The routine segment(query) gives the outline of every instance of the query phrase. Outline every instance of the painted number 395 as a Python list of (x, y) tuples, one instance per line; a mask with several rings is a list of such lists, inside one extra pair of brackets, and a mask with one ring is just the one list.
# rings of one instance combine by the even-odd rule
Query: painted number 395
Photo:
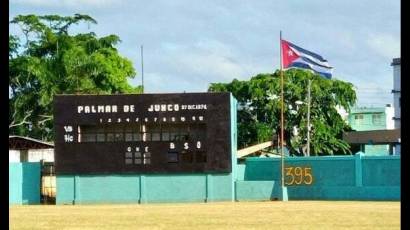
[(311, 185), (313, 181), (312, 170), (310, 167), (286, 167), (285, 170), (286, 170), (285, 179), (285, 185), (299, 185), (303, 184), (307, 185)]

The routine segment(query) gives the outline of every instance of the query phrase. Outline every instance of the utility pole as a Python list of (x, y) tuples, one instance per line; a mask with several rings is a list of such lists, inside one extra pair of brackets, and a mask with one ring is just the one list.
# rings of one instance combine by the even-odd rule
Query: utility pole
[(310, 156), (310, 115), (311, 97), (311, 81), (309, 78), (308, 83), (308, 95), (307, 100), (308, 98), (308, 102), (307, 121), (307, 156)]
[(142, 81), (142, 93), (144, 93), (144, 73), (143, 58), (143, 45), (141, 45), (141, 65)]

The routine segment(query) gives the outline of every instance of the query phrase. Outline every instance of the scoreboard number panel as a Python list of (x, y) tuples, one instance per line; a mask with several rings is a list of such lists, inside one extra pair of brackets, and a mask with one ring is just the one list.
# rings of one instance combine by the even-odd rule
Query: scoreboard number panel
[(182, 94), (151, 94), (129, 95), (59, 95), (54, 97), (54, 117), (56, 138), (55, 143), (55, 155), (56, 173), (60, 174), (143, 173), (196, 173), (213, 172), (218, 173), (231, 172), (231, 126), (230, 93), (184, 93)]

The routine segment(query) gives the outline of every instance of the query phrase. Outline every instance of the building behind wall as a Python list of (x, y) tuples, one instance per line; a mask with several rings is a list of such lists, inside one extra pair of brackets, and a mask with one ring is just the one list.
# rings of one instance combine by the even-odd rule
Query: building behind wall
[(9, 136), (9, 162), (38, 162), (42, 161), (47, 162), (54, 162), (54, 144), (50, 143), (27, 137), (17, 136)]
[(387, 130), (394, 129), (394, 123), (393, 119), (394, 113), (394, 109), (389, 103), (384, 107), (358, 107), (352, 108), (348, 116), (348, 122), (353, 130), (359, 131), (378, 130)]
[(54, 144), (28, 137), (16, 136), (9, 136), (9, 204), (28, 204), (51, 203), (55, 200), (56, 188), (56, 182), (53, 168), (54, 160)]
[[(394, 129), (394, 109), (389, 103), (384, 107), (357, 107), (352, 109), (348, 116), (348, 122), (354, 131), (360, 131), (389, 130)], [(360, 151), (364, 152), (367, 155), (386, 155), (393, 154), (397, 150), (396, 146), (392, 146), (388, 144), (375, 144), (370, 142), (369, 143), (362, 145)]]

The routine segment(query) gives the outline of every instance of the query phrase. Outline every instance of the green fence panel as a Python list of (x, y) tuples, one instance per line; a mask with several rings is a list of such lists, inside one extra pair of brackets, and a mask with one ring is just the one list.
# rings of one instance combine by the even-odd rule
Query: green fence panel
[(347, 186), (302, 186), (298, 187), (292, 186), (288, 186), (288, 192), (289, 200), (400, 200), (400, 186), (375, 186), (369, 187)]
[(38, 204), (40, 203), (41, 167), (40, 162), (25, 162), (23, 163), (9, 163), (9, 204)]
[(146, 198), (146, 201), (150, 203), (155, 202), (183, 202), (181, 201), (192, 202), (199, 201), (203, 202), (206, 198), (206, 187), (207, 187), (205, 175), (150, 175), (145, 177), (145, 187), (146, 189), (144, 193)]
[[(305, 199), (324, 200), (400, 200), (400, 156), (366, 156), (358, 153), (354, 156), (301, 157), (285, 157), (285, 182), (288, 192), (289, 200), (301, 200)], [(275, 191), (279, 189), (281, 180), (281, 158), (262, 158), (252, 157), (246, 159), (246, 165), (244, 171), (241, 165), (238, 170), (243, 175), (237, 174), (236, 190), (236, 200), (244, 200), (263, 199), (268, 200), (279, 196)], [(271, 194), (269, 192), (270, 186), (273, 186)], [(278, 184), (272, 183), (274, 180)]]
[(70, 175), (57, 175), (56, 178), (56, 203), (59, 204), (73, 204), (75, 200), (75, 189), (76, 191), (75, 185), (74, 176)]
[(276, 198), (278, 198), (278, 193), (277, 188), (278, 190), (279, 186), (275, 186), (275, 181), (236, 181), (235, 185), (236, 187), (236, 200), (239, 201), (262, 200), (268, 200)]
[(21, 204), (23, 203), (22, 198), (22, 186), (23, 182), (22, 173), (22, 167), (21, 163), (9, 163), (9, 204)]
[(237, 168), (236, 180), (242, 181), (245, 180), (245, 173), (246, 165), (244, 164), (239, 164), (238, 163)]
[(123, 175), (106, 175), (90, 176), (86, 176), (79, 176), (75, 178), (76, 188), (76, 200), (80, 203), (130, 203), (139, 201), (139, 176)]
[[(312, 184), (318, 185), (339, 186), (350, 186), (355, 185), (355, 158), (350, 156), (348, 157), (311, 157), (307, 158), (295, 157), (294, 158), (288, 157), (284, 160), (285, 168), (293, 167), (293, 171), (297, 167), (304, 169), (309, 167), (313, 178)], [(246, 161), (246, 165), (244, 179), (247, 180), (271, 180), (280, 181), (281, 167), (280, 158), (248, 158)], [(289, 172), (285, 169), (285, 175)]]
[(244, 180), (249, 181), (255, 180), (264, 181), (269, 181), (271, 180), (280, 181), (280, 161), (276, 159), (268, 158), (258, 158), (251, 157), (247, 158), (245, 163), (246, 165), (244, 175)]
[(401, 176), (401, 171), (400, 156), (381, 156), (377, 157), (376, 156), (372, 157), (363, 157), (362, 161), (363, 175), (363, 186), (400, 186)]

